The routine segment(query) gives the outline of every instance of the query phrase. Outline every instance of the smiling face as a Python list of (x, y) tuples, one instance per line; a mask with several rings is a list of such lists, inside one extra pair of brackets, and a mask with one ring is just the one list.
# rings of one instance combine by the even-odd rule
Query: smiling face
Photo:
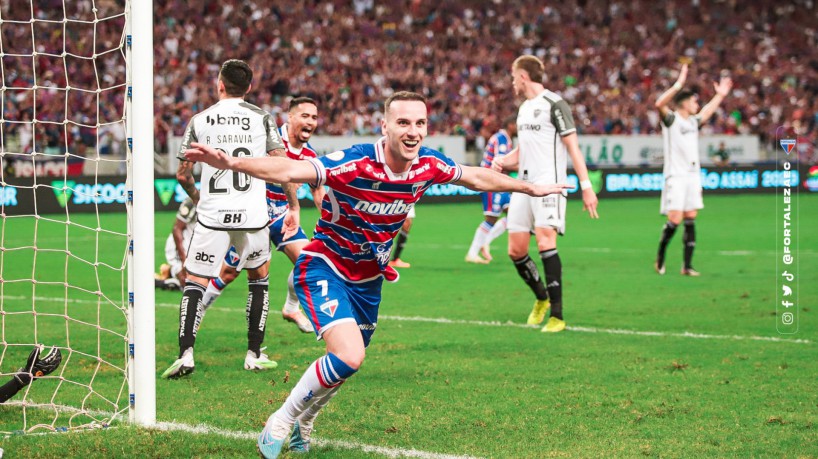
[[(426, 136), (428, 125), (426, 104), (418, 100), (394, 100), (389, 106), (385, 117), (382, 121), (382, 129), (386, 139), (386, 151), (388, 158), (395, 162), (401, 170), (406, 168), (410, 162), (417, 158), (423, 140)], [(393, 168), (396, 173), (400, 171)]]
[(289, 111), (288, 118), (288, 129), (289, 139), (298, 147), (308, 142), (316, 128), (318, 123), (318, 119), (317, 108), (315, 104), (305, 102), (294, 107)]

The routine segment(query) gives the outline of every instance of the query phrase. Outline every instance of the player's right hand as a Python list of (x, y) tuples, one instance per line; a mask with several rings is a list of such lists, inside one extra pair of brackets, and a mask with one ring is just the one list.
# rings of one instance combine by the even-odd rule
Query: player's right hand
[(184, 156), (189, 161), (202, 162), (221, 170), (230, 169), (232, 158), (223, 151), (212, 147), (206, 144), (193, 142), (190, 146), (191, 148), (185, 150)]
[(297, 233), (300, 223), (300, 211), (296, 209), (290, 208), (287, 212), (284, 218), (282, 228), (281, 230), (283, 234), (282, 240), (285, 241)]

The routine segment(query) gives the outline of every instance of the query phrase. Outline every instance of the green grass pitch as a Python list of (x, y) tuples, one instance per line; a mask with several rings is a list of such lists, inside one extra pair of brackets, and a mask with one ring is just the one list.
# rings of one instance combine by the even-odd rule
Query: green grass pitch
[[(680, 277), (681, 231), (674, 238), (668, 252), (668, 273), (662, 278), (651, 270), (661, 225), (657, 198), (602, 201), (599, 221), (590, 221), (575, 198), (569, 203), (567, 235), (558, 241), (563, 262), (565, 317), (571, 330), (551, 336), (523, 326), (534, 299), (505, 256), (505, 235), (493, 244), (494, 263), (483, 267), (462, 262), (481, 215), (479, 203), (420, 206), (403, 258), (412, 264), (395, 284), (385, 284), (379, 325), (361, 371), (349, 381), (316, 422), (315, 438), (324, 440), (306, 458), (369, 458), (415, 450), (433, 458), (433, 453), (482, 457), (817, 457), (818, 393), (814, 390), (818, 356), (818, 231), (817, 196), (802, 196), (800, 216), (800, 332), (792, 336), (778, 335), (775, 324), (775, 198), (771, 195), (707, 196), (697, 227), (696, 269), (704, 274), (699, 278)], [(205, 318), (196, 346), (196, 373), (181, 381), (157, 380), (158, 421), (222, 429), (222, 434), (143, 430), (124, 426), (81, 433), (7, 436), (0, 441), (7, 457), (255, 457), (253, 436), (324, 347), (311, 335), (302, 334), (278, 316), (290, 262), (277, 253), (271, 262), (271, 310), (265, 346), (280, 368), (266, 373), (244, 372), (246, 283), (243, 276), (225, 292)], [(103, 268), (100, 280), (88, 276), (88, 267), (63, 255), (38, 252), (37, 268), (32, 267), (33, 250), (4, 252), (4, 279), (30, 277), (60, 282), (67, 270), (71, 282), (93, 292), (100, 287), (120, 295), (121, 272)], [(176, 358), (179, 293), (157, 292), (157, 375)], [(124, 327), (122, 313), (108, 306), (97, 320), (93, 294), (73, 290), (69, 296), (87, 300), (66, 306), (79, 319)], [(31, 283), (4, 283), (3, 311), (30, 310)], [(58, 313), (66, 307), (62, 285), (37, 285), (37, 311)], [(3, 234), (5, 247), (29, 245), (33, 242), (31, 221), (8, 219)], [(31, 317), (5, 315), (6, 341), (33, 339)], [(38, 325), (38, 340), (66, 340), (65, 319), (47, 315)], [(125, 248), (121, 236), (100, 236), (111, 247), (101, 252), (101, 262), (119, 267)], [(111, 369), (102, 369), (94, 385), (106, 396), (116, 396), (123, 380)], [(40, 226), (38, 245), (65, 244), (65, 225), (54, 223)], [(20, 405), (0, 407), (0, 431), (15, 431), (23, 423)], [(96, 235), (86, 232), (71, 237), (71, 251), (89, 258), (95, 254)], [(157, 214), (156, 257), (159, 264), (174, 215)], [(96, 336), (72, 322), (69, 338), (78, 349), (95, 346)], [(104, 354), (114, 360), (124, 351), (123, 342), (113, 335), (104, 337)], [(47, 403), (55, 387), (35, 382), (29, 398)], [(80, 380), (88, 375), (94, 362), (75, 361), (72, 370)], [(104, 226), (122, 230), (121, 215), (102, 215)], [(56, 402), (71, 404), (81, 391), (61, 390)], [(314, 209), (304, 209), (301, 220), (309, 226), (317, 218)], [(10, 354), (2, 361), (2, 372), (10, 372), (17, 363)], [(96, 217), (76, 215), (71, 219), (93, 226)], [(364, 452), (362, 444), (386, 448), (380, 452)], [(104, 410), (106, 403), (99, 399), (88, 406)], [(68, 423), (67, 415), (58, 413), (57, 426)], [(772, 337), (791, 341), (763, 341), (752, 337)]]

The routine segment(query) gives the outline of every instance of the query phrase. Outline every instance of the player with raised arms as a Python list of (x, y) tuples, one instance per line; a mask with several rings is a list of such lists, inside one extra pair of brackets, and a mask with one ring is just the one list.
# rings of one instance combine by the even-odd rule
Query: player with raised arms
[[(690, 90), (683, 88), (688, 72), (688, 65), (683, 63), (677, 81), (656, 100), (655, 107), (660, 110), (664, 147), (664, 164), (663, 171), (664, 179), (660, 208), (662, 214), (667, 216), (667, 221), (663, 227), (654, 268), (661, 275), (665, 275), (665, 261), (666, 249), (678, 226), (684, 218), (682, 275), (695, 277), (701, 274), (692, 267), (692, 258), (695, 245), (695, 220), (699, 209), (703, 208), (700, 159), (699, 154), (699, 127), (711, 118), (732, 87), (732, 80), (728, 77), (722, 77), (718, 83), (714, 83), (715, 95), (700, 111), (697, 95)], [(677, 111), (671, 111), (667, 106), (672, 99)]]
[(427, 189), (437, 183), (455, 183), (480, 191), (517, 191), (539, 196), (562, 192), (568, 186), (561, 184), (536, 184), (517, 180), (485, 168), (460, 166), (439, 152), (422, 146), (428, 124), (426, 98), (419, 94), (401, 91), (386, 99), (382, 124), (384, 136), (374, 144), (359, 145), (316, 159), (298, 161), (282, 158), (245, 158), (229, 156), (206, 144), (192, 143), (185, 156), (190, 160), (205, 162), (215, 168), (248, 174), (269, 182), (298, 182), (329, 186), (313, 241), (303, 250), (295, 269), (295, 287), (302, 306), (313, 324), (318, 338), (325, 341), (327, 353), (311, 364), (281, 407), (269, 417), (257, 443), (264, 458), (277, 458), (288, 436), (291, 450), (308, 451), (313, 422), (318, 413), (337, 392), (342, 383), (358, 371), (365, 357), (365, 350), (376, 328), (383, 279), (395, 282), (399, 274), (388, 265), (392, 240), (409, 212)]
[[(267, 183), (267, 207), (270, 219), (270, 241), (277, 250), (283, 252), (294, 264), (302, 249), (309, 243), (309, 239), (301, 227), (297, 227), (292, 234), (285, 234), (284, 220), (289, 211), (291, 218), (296, 217), (299, 211), (297, 199), (293, 199), (295, 206), (290, 206), (289, 187), (295, 193), (295, 188), (275, 183)], [(302, 96), (293, 98), (289, 103), (288, 114), (288, 122), (280, 127), (279, 132), (286, 149), (286, 157), (296, 160), (317, 157), (317, 153), (307, 142), (318, 125), (318, 104), (314, 99)], [(203, 305), (206, 310), (213, 304), (225, 287), (231, 283), (238, 275), (237, 264), (238, 259), (232, 246), (223, 263), (219, 276), (210, 280), (203, 299)], [(282, 318), (292, 322), (304, 333), (313, 332), (313, 327), (301, 310), (293, 285), (293, 274), (291, 270), (288, 280), (288, 291), (286, 300), (282, 309)], [(319, 209), (325, 193), (324, 187), (311, 187), (314, 203)]]
[[(177, 175), (183, 187), (197, 204), (197, 225), (192, 235), (184, 267), (188, 274), (180, 305), (179, 358), (162, 374), (162, 378), (178, 378), (194, 371), (193, 347), (203, 313), (202, 299), (209, 279), (218, 275), (223, 258), (231, 245), (236, 248), (239, 257), (238, 268), (247, 268), (249, 289), (246, 313), (248, 332), (248, 350), (245, 357), (244, 368), (250, 370), (274, 369), (278, 364), (262, 354), (260, 348), (264, 338), (268, 308), (269, 223), (264, 182), (247, 174), (214, 167), (206, 164), (202, 167), (201, 192), (196, 189), (192, 175), (192, 164), (182, 157)], [(273, 154), (283, 154), (284, 145), (281, 141), (276, 124), (270, 114), (243, 99), (250, 90), (253, 73), (248, 64), (240, 60), (230, 59), (222, 65), (217, 82), (219, 102), (192, 117), (184, 134), (180, 152), (187, 150), (193, 143), (206, 145), (234, 158), (257, 158)]]
[[(564, 99), (555, 93), (546, 89), (543, 84), (544, 66), (540, 59), (531, 55), (522, 55), (512, 63), (512, 78), (515, 95), (526, 97), (518, 110), (517, 123), (519, 146), (506, 156), (494, 160), (493, 167), (497, 170), (518, 170), (520, 180), (534, 184), (564, 183), (567, 179), (567, 159), (569, 154), (582, 190), (583, 209), (588, 211), (591, 218), (597, 218), (597, 198), (590, 181), (584, 159), (578, 145), (578, 138), (570, 108)], [(565, 233), (566, 193), (543, 197), (533, 197), (516, 192), (511, 198), (508, 214), (508, 226), (509, 238), (508, 253), (520, 276), (535, 294), (536, 300), (527, 322), (532, 325), (541, 324), (550, 307), (550, 317), (541, 332), (559, 332), (565, 329), (562, 295), (562, 265), (557, 249), (557, 236)], [(546, 283), (542, 282), (537, 266), (528, 254), (530, 238), (532, 230), (535, 236), (540, 257), (544, 267)]]

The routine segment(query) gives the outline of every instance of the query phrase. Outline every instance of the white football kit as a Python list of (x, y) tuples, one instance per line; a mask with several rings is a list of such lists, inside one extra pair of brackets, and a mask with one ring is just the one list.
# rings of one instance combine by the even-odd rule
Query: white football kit
[[(519, 162), (518, 179), (535, 184), (567, 183), (567, 150), (561, 138), (576, 132), (573, 118), (568, 104), (558, 95), (548, 90), (544, 91), (536, 96), (523, 102), (518, 111), (517, 123), (519, 150)], [(526, 194), (516, 192), (512, 194), (508, 212), (508, 232), (529, 232), (536, 227), (552, 227), (562, 235), (565, 231), (565, 220), (566, 200), (565, 193), (540, 197), (533, 197)]]
[[(220, 170), (202, 163), (200, 199), (197, 207), (198, 223), (192, 237), (185, 267), (189, 273), (202, 277), (210, 278), (218, 275), (222, 261), (229, 247), (233, 245), (240, 257), (239, 268), (255, 269), (263, 264), (269, 257), (269, 236), (265, 181), (244, 174), (228, 170)], [(235, 157), (265, 157), (270, 150), (285, 149), (274, 120), (267, 112), (239, 98), (228, 98), (220, 101), (192, 118), (185, 132), (181, 147), (180, 158), (192, 142), (205, 143)]]
[(664, 146), (664, 183), (661, 200), (661, 213), (666, 214), (670, 211), (689, 211), (703, 208), (701, 177), (701, 170), (698, 147), (700, 118), (696, 114), (685, 119), (676, 112), (672, 112), (662, 119), (662, 127)]
[[(186, 224), (182, 234), (183, 241), (182, 244), (186, 251), (188, 249), (193, 232), (196, 225), (196, 207), (190, 198), (186, 198), (182, 203), (179, 208), (176, 215), (176, 219)], [(171, 233), (166, 240), (165, 251), (166, 261), (171, 268), (170, 271), (171, 277), (176, 277), (183, 267), (182, 261), (179, 256), (173, 236)]]

